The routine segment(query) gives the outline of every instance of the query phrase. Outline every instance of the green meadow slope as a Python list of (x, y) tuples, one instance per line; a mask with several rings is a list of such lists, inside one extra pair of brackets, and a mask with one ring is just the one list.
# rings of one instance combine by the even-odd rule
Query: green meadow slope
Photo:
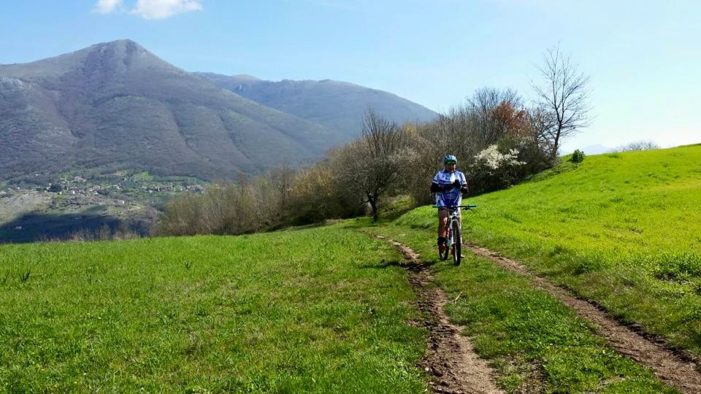
[[(468, 201), (478, 205), (478, 209), (464, 215), (465, 240), (484, 246), (521, 260), (534, 271), (598, 303), (623, 320), (641, 325), (647, 332), (663, 336), (674, 346), (684, 349), (696, 356), (701, 356), (701, 145), (661, 150), (609, 154), (587, 157), (579, 166), (566, 162), (552, 171), (540, 175), (535, 179), (507, 190), (480, 196)], [(425, 230), (427, 235), (433, 232), (436, 224), (434, 208), (421, 207), (403, 216), (396, 224)]]
[(238, 237), (193, 237), (148, 239), (114, 242), (8, 245), (0, 247), (0, 391), (39, 392), (114, 392), (369, 392), (423, 392), (426, 388), (424, 373), (416, 365), (424, 350), (425, 332), (406, 323), (420, 316), (412, 307), (414, 295), (401, 268), (380, 264), (398, 258), (397, 252), (385, 244), (339, 226)]
[[(416, 309), (416, 299), (394, 247), (364, 233), (383, 232), (419, 247), (423, 256), (430, 256), (432, 237), (425, 231), (396, 226), (366, 226), (365, 219), (331, 226), (234, 237), (208, 236), (83, 243), (75, 242), (0, 246), (0, 391), (17, 392), (169, 391), (184, 392), (427, 392), (429, 377), (418, 364), (427, 346), (427, 331), (417, 323), (429, 318)], [(506, 273), (487, 261), (470, 255), (461, 268), (425, 260), (452, 300), (446, 308), (453, 320), (466, 326), (479, 352), (495, 367), (497, 383), (508, 392), (551, 392), (674, 393), (647, 369), (611, 350), (573, 312), (517, 275)]]

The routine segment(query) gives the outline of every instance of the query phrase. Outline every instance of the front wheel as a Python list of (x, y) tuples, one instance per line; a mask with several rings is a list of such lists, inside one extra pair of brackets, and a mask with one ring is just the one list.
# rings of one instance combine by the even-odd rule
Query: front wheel
[(458, 221), (453, 221), (451, 224), (452, 241), (453, 253), (453, 260), (455, 266), (460, 265), (461, 259), (461, 231), (460, 226)]

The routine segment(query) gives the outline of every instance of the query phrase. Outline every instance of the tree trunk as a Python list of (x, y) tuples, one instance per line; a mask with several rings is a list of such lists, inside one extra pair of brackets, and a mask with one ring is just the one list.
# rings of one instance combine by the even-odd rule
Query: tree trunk
[(370, 203), (372, 213), (373, 221), (373, 222), (377, 222), (378, 218), (377, 201), (377, 195), (374, 195), (370, 193), (367, 194), (369, 205)]
[(552, 150), (551, 155), (551, 160), (553, 164), (553, 165), (557, 162), (559, 145), (559, 141), (561, 136), (562, 130), (562, 126), (558, 123), (557, 130), (555, 136)]

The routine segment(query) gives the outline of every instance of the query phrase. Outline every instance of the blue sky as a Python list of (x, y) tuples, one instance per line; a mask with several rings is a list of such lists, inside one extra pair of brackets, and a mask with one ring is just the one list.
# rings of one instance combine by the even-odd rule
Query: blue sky
[(16, 1), (0, 0), (0, 64), (27, 62), (72, 51), (97, 43), (124, 38), (133, 39), (168, 62), (189, 71), (207, 71), (225, 74), (249, 74), (265, 79), (336, 79), (389, 91), (443, 113), (463, 101), (480, 87), (515, 88), (527, 100), (534, 96), (530, 83), (539, 81), (538, 69), (544, 50), (558, 44), (590, 79), (592, 115), (591, 126), (565, 142), (564, 151), (596, 144), (614, 147), (634, 141), (651, 140), (664, 147), (701, 142), (701, 122), (699, 118), (701, 99), (701, 2), (689, 1), (434, 0), (389, 0), (385, 1), (355, 0), (73, 0), (69, 1), (31, 0)]

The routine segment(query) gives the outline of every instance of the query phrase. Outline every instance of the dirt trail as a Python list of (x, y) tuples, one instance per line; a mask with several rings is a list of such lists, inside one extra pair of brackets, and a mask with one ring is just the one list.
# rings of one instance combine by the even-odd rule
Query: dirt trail
[(467, 337), (460, 335), (461, 327), (452, 324), (445, 313), (443, 308), (449, 302), (442, 289), (434, 285), (433, 277), (429, 269), (420, 262), (420, 256), (412, 250), (398, 242), (377, 236), (390, 242), (401, 252), (409, 264), (405, 266), (409, 274), (409, 280), (418, 297), (418, 306), (422, 313), (424, 319), (420, 324), (427, 329), (429, 333), (427, 353), (422, 360), (421, 365), (426, 371), (432, 375), (431, 386), (432, 391), (438, 393), (503, 393), (497, 387), (493, 378), (493, 372), (484, 360), (479, 358), (475, 352), (472, 345)]
[(521, 274), (530, 278), (535, 286), (548, 292), (576, 311), (580, 316), (593, 324), (599, 334), (607, 340), (611, 346), (621, 353), (646, 366), (650, 367), (661, 380), (685, 393), (701, 393), (701, 375), (696, 369), (696, 363), (687, 359), (666, 348), (661, 344), (646, 338), (632, 329), (618, 322), (604, 311), (587, 301), (577, 298), (567, 291), (530, 272), (525, 266), (518, 262), (501, 256), (497, 253), (474, 245), (466, 244), (475, 254), (489, 259), (506, 269)]

